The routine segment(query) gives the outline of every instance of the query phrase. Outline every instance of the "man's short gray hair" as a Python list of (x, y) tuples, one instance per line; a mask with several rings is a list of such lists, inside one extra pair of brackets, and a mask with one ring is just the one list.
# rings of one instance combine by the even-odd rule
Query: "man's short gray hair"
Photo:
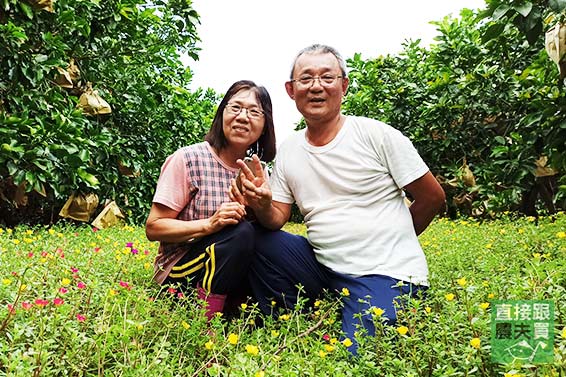
[(296, 62), (301, 55), (308, 53), (322, 53), (320, 54), (330, 53), (334, 55), (338, 62), (340, 67), (342, 76), (347, 77), (346, 65), (344, 60), (339, 52), (331, 46), (319, 44), (313, 44), (303, 49), (295, 56), (291, 70), (290, 79), (293, 79), (294, 70)]

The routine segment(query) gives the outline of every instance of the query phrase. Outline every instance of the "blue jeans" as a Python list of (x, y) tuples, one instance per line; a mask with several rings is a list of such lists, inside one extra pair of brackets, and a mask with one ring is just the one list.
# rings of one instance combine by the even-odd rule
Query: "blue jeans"
[[(282, 231), (272, 231), (256, 226), (255, 253), (250, 271), (249, 279), (252, 290), (261, 310), (266, 314), (272, 313), (272, 301), (276, 302), (278, 306), (293, 309), (297, 303), (298, 297), (307, 297), (312, 304), (325, 290), (340, 293), (344, 287), (349, 291), (349, 296), (342, 296), (343, 306), (341, 315), (344, 337), (350, 338), (354, 344), (349, 349), (354, 355), (358, 351), (354, 335), (360, 326), (366, 329), (368, 335), (375, 335), (375, 327), (370, 313), (364, 313), (372, 306), (383, 309), (388, 324), (394, 324), (397, 319), (395, 302), (403, 295), (415, 296), (417, 291), (426, 289), (426, 287), (409, 284), (400, 284), (399, 280), (387, 276), (377, 275), (353, 276), (336, 272), (322, 265), (316, 260), (312, 247), (305, 238)], [(299, 293), (297, 285), (303, 286), (303, 292)], [(361, 319), (357, 318), (359, 313), (363, 313)]]

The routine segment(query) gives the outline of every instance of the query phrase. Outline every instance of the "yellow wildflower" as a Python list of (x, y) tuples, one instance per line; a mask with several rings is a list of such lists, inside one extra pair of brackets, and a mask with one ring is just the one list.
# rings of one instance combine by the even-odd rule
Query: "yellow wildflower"
[(61, 281), (61, 285), (66, 286), (70, 284), (71, 282), (72, 281), (68, 278), (63, 278)]
[(334, 351), (334, 346), (327, 344), (325, 344), (324, 347), (326, 351), (326, 352), (330, 352)]
[(231, 333), (228, 337), (228, 341), (230, 344), (235, 345), (238, 343), (238, 339), (239, 339), (237, 334)]
[(449, 293), (445, 295), (445, 297), (447, 301), (451, 301), (454, 300), (455, 296), (453, 293)]
[(384, 311), (383, 309), (376, 307), (374, 307), (373, 306), (372, 311), (375, 317), (379, 317), (383, 315)]
[(290, 319), (290, 315), (288, 314), (282, 314), (279, 318), (282, 320), (286, 321)]
[(243, 303), (240, 305), (242, 310), (246, 310), (247, 306), (247, 304), (245, 303)]
[(432, 311), (431, 307), (427, 306), (425, 308), (425, 312), (427, 313), (431, 313), (431, 309)]
[(458, 286), (459, 284), (461, 287), (465, 287), (467, 285), (467, 281), (465, 277), (464, 277), (457, 279)]
[(349, 289), (345, 287), (341, 290), (343, 296), (349, 296), (350, 294)]
[(321, 358), (325, 358), (327, 354), (327, 353), (321, 350), (320, 349), (318, 353)]
[(279, 335), (279, 331), (275, 330), (271, 330), (271, 336), (274, 337), (278, 337)]
[(319, 307), (321, 303), (321, 302), (320, 300), (316, 300), (314, 303), (314, 307)]
[(245, 347), (247, 353), (251, 354), (252, 355), (257, 356), (259, 352), (259, 350), (257, 346), (248, 344)]
[(182, 321), (182, 325), (184, 329), (185, 328), (186, 330), (190, 329), (191, 326), (186, 321)]
[(209, 340), (209, 341), (205, 343), (205, 348), (208, 350), (212, 350), (214, 348), (214, 344), (213, 341)]
[(489, 299), (492, 299), (496, 296), (492, 293), (489, 293), (488, 296)]
[(479, 307), (484, 310), (486, 310), (488, 308), (490, 304), (487, 302), (483, 302), (479, 304)]
[(8, 278), (4, 278), (3, 280), (2, 278), (2, 283), (5, 285), (10, 285), (12, 282), (12, 280)]
[(261, 371), (256, 372), (255, 377), (263, 377), (265, 376), (265, 372), (263, 370), (259, 370)]
[(475, 348), (478, 349), (479, 349), (481, 344), (481, 340), (479, 338), (475, 337), (470, 340), (470, 345)]
[(557, 233), (556, 234), (557, 238), (561, 238), (560, 239), (566, 238), (566, 232), (562, 231), (561, 231)]
[(353, 342), (348, 338), (345, 338), (342, 342), (345, 347), (349, 347), (352, 346)]
[(403, 335), (407, 334), (408, 330), (409, 329), (405, 326), (401, 326), (397, 328), (398, 333), (401, 335)]

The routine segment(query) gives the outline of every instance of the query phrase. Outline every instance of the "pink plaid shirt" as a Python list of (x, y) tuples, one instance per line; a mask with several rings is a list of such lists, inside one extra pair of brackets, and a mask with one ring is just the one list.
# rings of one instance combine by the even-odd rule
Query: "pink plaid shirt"
[[(214, 152), (208, 142), (204, 142), (181, 148), (167, 158), (162, 167), (153, 201), (155, 203), (159, 203), (179, 212), (177, 219), (184, 220), (197, 220), (211, 217), (222, 203), (230, 201), (228, 194), (231, 179), (235, 177), (238, 169), (227, 166)], [(155, 272), (154, 279), (161, 285), (172, 268), (188, 249), (189, 243), (171, 243), (161, 242), (158, 254), (155, 261)]]

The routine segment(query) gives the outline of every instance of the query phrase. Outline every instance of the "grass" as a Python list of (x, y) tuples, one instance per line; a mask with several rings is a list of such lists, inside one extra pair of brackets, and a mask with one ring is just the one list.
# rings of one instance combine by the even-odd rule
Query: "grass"
[[(158, 288), (151, 280), (153, 259), (158, 245), (147, 241), (142, 227), (122, 226), (96, 231), (87, 226), (77, 227), (62, 224), (47, 228), (37, 227), (0, 228), (0, 375), (19, 376), (343, 376), (566, 376), (566, 214), (560, 213), (555, 219), (505, 218), (487, 223), (468, 219), (435, 221), (420, 238), (429, 262), (431, 287), (425, 300), (414, 300), (400, 313), (397, 327), (384, 326), (378, 308), (371, 308), (379, 334), (375, 337), (359, 336), (359, 357), (349, 357), (348, 341), (340, 341), (339, 301), (328, 296), (316, 302), (314, 310), (286, 312), (276, 320), (260, 315), (252, 302), (243, 305), (235, 318), (215, 318), (209, 329), (193, 295), (184, 296), (173, 287)], [(493, 300), (516, 300), (552, 300), (555, 304), (554, 333), (554, 362), (545, 364), (498, 364), (491, 361), (490, 320)], [(304, 234), (305, 230), (301, 224), (287, 224), (287, 231)]]

